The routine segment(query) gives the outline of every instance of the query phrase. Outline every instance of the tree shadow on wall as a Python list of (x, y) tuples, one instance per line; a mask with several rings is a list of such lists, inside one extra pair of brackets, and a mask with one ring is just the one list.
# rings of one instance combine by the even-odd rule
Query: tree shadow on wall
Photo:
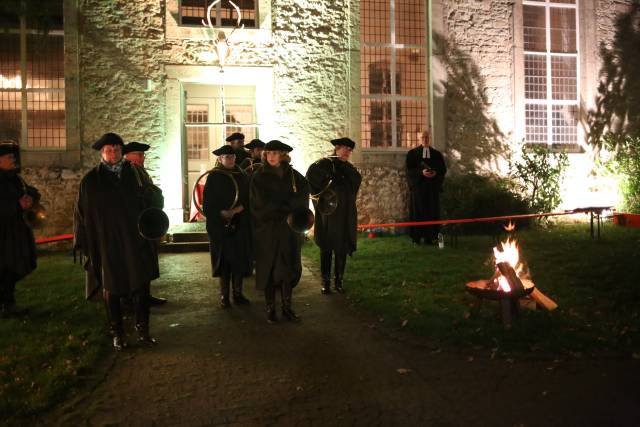
[(605, 136), (611, 137), (610, 142), (614, 145), (607, 148), (618, 148), (625, 143), (627, 137), (640, 137), (640, 4), (631, 5), (628, 12), (620, 14), (616, 19), (615, 25), (616, 33), (609, 47), (602, 42), (600, 49), (600, 54), (602, 61), (602, 67), (600, 71), (600, 81), (595, 102), (595, 110), (591, 110), (582, 118), (583, 124), (588, 130), (588, 143), (597, 149), (602, 148)]
[(447, 140), (446, 153), (450, 170), (461, 173), (498, 171), (500, 161), (506, 157), (508, 147), (505, 141), (505, 136), (494, 119), (488, 113), (489, 102), (485, 93), (486, 89), (484, 79), (478, 67), (469, 54), (462, 51), (441, 35), (436, 33), (433, 37), (433, 53), (447, 71), (447, 81), (441, 81), (435, 95), (443, 100), (446, 111), (446, 123)]

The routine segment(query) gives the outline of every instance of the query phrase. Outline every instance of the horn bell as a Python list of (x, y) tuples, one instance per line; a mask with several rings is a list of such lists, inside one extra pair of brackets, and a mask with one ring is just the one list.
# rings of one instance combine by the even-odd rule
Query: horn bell
[(303, 234), (309, 231), (314, 225), (315, 219), (313, 212), (309, 209), (304, 208), (290, 213), (287, 218), (287, 222), (289, 226), (294, 232)]
[(169, 226), (169, 218), (161, 209), (152, 207), (146, 209), (141, 212), (138, 218), (138, 231), (142, 237), (148, 240), (159, 240), (167, 233)]

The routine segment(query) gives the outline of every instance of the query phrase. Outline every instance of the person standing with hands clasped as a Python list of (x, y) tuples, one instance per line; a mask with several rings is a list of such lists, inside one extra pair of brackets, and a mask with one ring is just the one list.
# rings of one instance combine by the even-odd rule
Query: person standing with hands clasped
[(246, 174), (235, 164), (236, 154), (232, 147), (226, 145), (212, 152), (218, 157), (218, 163), (208, 174), (203, 194), (203, 211), (206, 217), (206, 227), (210, 242), (210, 252), (213, 277), (219, 277), (220, 285), (220, 306), (225, 309), (230, 307), (229, 289), (231, 283), (233, 290), (233, 302), (237, 305), (245, 305), (251, 303), (243, 294), (243, 278), (250, 275), (252, 271), (251, 241), (249, 208), (249, 183)]
[(339, 138), (331, 141), (335, 148), (333, 154), (329, 157), (318, 160), (309, 167), (306, 176), (311, 188), (314, 207), (316, 212), (314, 230), (314, 239), (321, 251), (321, 267), (322, 283), (321, 294), (332, 294), (330, 283), (332, 258), (335, 254), (334, 281), (334, 289), (340, 293), (344, 293), (343, 280), (347, 256), (352, 254), (356, 250), (357, 238), (356, 234), (357, 218), (356, 198), (361, 182), (361, 175), (349, 161), (352, 152), (355, 147), (355, 142), (348, 138)]
[(275, 297), (276, 289), (280, 289), (282, 298), (282, 316), (291, 321), (300, 321), (299, 316), (292, 310), (292, 290), (299, 282), (302, 273), (301, 254), (303, 236), (290, 227), (288, 220), (295, 216), (308, 214), (313, 215), (308, 209), (309, 199), (309, 190), (307, 180), (286, 161), (288, 152), (292, 151), (291, 147), (277, 140), (272, 140), (265, 145), (263, 155), (263, 166), (255, 171), (251, 178), (250, 187), (250, 197), (256, 265), (256, 287), (265, 293), (267, 320), (270, 324), (276, 322)]
[[(411, 150), (407, 153), (406, 160), (407, 177), (410, 191), (409, 198), (410, 221), (414, 222), (425, 221), (434, 221), (440, 219), (440, 195), (447, 170), (442, 153), (430, 146), (431, 139), (429, 131), (425, 130), (421, 135), (422, 145)], [(428, 225), (430, 226), (410, 227), (409, 234), (414, 244), (419, 245), (423, 238), (425, 243), (431, 244), (436, 243), (439, 231), (439, 225)]]

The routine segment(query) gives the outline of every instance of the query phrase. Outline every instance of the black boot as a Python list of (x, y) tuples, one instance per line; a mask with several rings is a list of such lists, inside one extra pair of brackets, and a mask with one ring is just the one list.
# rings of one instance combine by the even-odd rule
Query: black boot
[(233, 273), (233, 279), (232, 283), (233, 287), (233, 298), (234, 304), (239, 305), (247, 305), (251, 302), (244, 296), (242, 292), (243, 284), (243, 278), (242, 274), (237, 274)]
[(230, 278), (229, 276), (224, 275), (220, 277), (220, 302), (219, 304), (221, 308), (226, 309), (231, 307), (229, 296)]
[(346, 254), (336, 254), (335, 259), (335, 279), (334, 286), (336, 291), (341, 294), (345, 293), (343, 286), (343, 278), (344, 272), (346, 265)]
[(103, 290), (103, 294), (109, 325), (109, 331), (112, 338), (112, 345), (115, 351), (120, 351), (129, 346), (124, 339), (124, 335), (122, 312), (120, 302), (120, 296), (111, 295), (107, 290)]
[(134, 295), (133, 300), (135, 308), (136, 323), (135, 328), (138, 333), (138, 343), (145, 345), (154, 345), (158, 342), (149, 334), (149, 325), (150, 309), (148, 289)]
[(149, 298), (149, 302), (151, 306), (158, 306), (166, 304), (168, 301), (167, 299), (150, 295)]
[(332, 251), (321, 251), (321, 266), (322, 284), (321, 293), (325, 295), (332, 294), (330, 286), (331, 265), (332, 257)]
[(275, 305), (275, 289), (273, 284), (268, 283), (265, 289), (266, 315), (268, 324), (273, 324), (277, 322), (277, 319)]
[(290, 285), (283, 285), (282, 290), (282, 313), (283, 317), (293, 322), (297, 322), (301, 320), (299, 316), (295, 313), (291, 307), (292, 303), (292, 289)]

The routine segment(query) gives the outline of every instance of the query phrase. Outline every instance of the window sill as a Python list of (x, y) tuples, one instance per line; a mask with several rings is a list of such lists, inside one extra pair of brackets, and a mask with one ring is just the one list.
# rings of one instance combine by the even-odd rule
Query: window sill
[(80, 150), (73, 150), (69, 149), (65, 150), (33, 150), (23, 149), (20, 153), (21, 167), (49, 167), (53, 166), (58, 167), (75, 168), (80, 164), (81, 160)]

